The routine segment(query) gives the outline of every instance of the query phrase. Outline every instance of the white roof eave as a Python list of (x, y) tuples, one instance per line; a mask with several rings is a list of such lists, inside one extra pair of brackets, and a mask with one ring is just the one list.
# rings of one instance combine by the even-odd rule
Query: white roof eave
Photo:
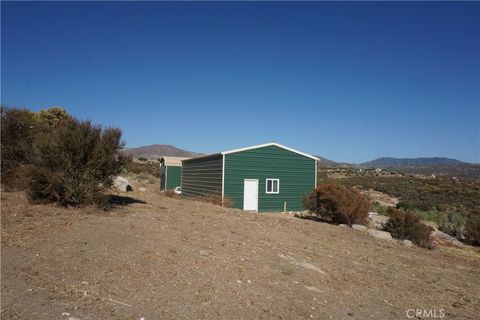
[(312, 159), (315, 160), (319, 160), (318, 158), (308, 154), (299, 151), (288, 147), (277, 143), (271, 142), (272, 143), (268, 143), (257, 145), (236, 149), (221, 152), (222, 155), (230, 154), (245, 151), (260, 148), (270, 146), (274, 146), (293, 152)]

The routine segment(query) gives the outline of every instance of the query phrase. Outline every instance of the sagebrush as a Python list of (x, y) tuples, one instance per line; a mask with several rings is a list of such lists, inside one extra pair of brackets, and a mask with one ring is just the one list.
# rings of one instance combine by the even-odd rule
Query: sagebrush
[(405, 240), (410, 240), (418, 246), (427, 248), (431, 248), (431, 240), (430, 236), (433, 230), (433, 228), (422, 223), (420, 217), (410, 211), (404, 211), (394, 208), (389, 208), (387, 211), (388, 219), (384, 226), (384, 231), (390, 232), (391, 236), (395, 238)]
[(368, 198), (356, 190), (347, 188), (333, 183), (320, 184), (316, 189), (315, 189), (306, 197), (303, 200), (304, 208), (317, 214), (322, 220), (336, 224), (346, 224), (350, 226), (353, 224), (365, 224), (368, 217), (368, 213), (370, 209), (370, 202)]
[(473, 245), (480, 246), (480, 214), (472, 214), (468, 219), (465, 226), (464, 231), (465, 238), (466, 242)]
[(12, 179), (21, 168), (27, 178), (30, 199), (36, 202), (56, 202), (66, 205), (73, 205), (92, 204), (105, 205), (107, 200), (106, 190), (111, 187), (114, 177), (119, 174), (125, 161), (124, 157), (120, 152), (124, 145), (121, 139), (121, 130), (114, 128), (105, 128), (99, 125), (95, 125), (88, 121), (80, 121), (69, 115), (61, 108), (52, 108), (35, 113), (30, 111), (7, 108), (2, 108), (2, 183), (13, 183), (13, 187), (17, 187), (21, 184)]

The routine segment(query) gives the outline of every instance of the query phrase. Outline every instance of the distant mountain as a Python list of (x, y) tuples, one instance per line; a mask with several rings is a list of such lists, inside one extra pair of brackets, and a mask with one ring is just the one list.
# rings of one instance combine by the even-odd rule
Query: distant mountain
[(314, 156), (317, 157), (319, 159), (318, 164), (319, 166), (324, 167), (336, 166), (337, 164), (338, 163), (334, 161), (323, 157), (318, 156)]
[(459, 160), (448, 158), (437, 157), (423, 158), (398, 158), (386, 157), (383, 157), (367, 162), (359, 164), (365, 167), (371, 167), (384, 169), (389, 168), (415, 167), (418, 166), (444, 165), (467, 164)]
[(433, 175), (440, 177), (455, 177), (470, 180), (480, 180), (480, 164), (476, 164), (466, 163), (456, 159), (438, 157), (424, 158), (397, 158), (384, 157), (360, 164), (361, 167), (372, 168), (391, 169), (410, 174)]
[(155, 144), (156, 145), (151, 145), (134, 148), (128, 148), (124, 149), (124, 154), (131, 155), (134, 159), (138, 159), (140, 157), (144, 157), (150, 160), (154, 160), (159, 158), (163, 156), (188, 157), (193, 157), (202, 155), (204, 154), (184, 150), (171, 145)]

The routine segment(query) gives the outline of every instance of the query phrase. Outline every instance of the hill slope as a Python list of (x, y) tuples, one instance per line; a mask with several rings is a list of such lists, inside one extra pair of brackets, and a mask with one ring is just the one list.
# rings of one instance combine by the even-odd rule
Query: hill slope
[(134, 148), (128, 148), (123, 151), (128, 155), (130, 155), (134, 158), (144, 157), (148, 159), (156, 159), (163, 156), (190, 157), (198, 156), (203, 154), (184, 150), (171, 145), (159, 144), (155, 144), (151, 145)]
[(471, 180), (480, 180), (480, 164), (475, 164), (463, 162), (455, 159), (438, 157), (428, 158), (396, 158), (384, 157), (360, 164), (361, 167), (378, 168), (385, 169), (389, 168), (406, 173), (412, 174), (435, 175), (441, 177), (456, 177)]
[(129, 192), (133, 203), (119, 207), (109, 215), (97, 208), (66, 208), (59, 206), (29, 204), (23, 193), (2, 193), (1, 209), (2, 235), (2, 319), (69, 319), (60, 314), (70, 313), (72, 319), (272, 319), (407, 319), (405, 311), (418, 305), (428, 310), (445, 306), (450, 319), (477, 319), (480, 300), (480, 257), (476, 249), (439, 248), (433, 252), (415, 247), (407, 248), (397, 242), (377, 240), (364, 232), (308, 220), (303, 220), (279, 213), (249, 213), (181, 198), (171, 198), (157, 193), (158, 183), (139, 184), (147, 190)]
[(439, 157), (421, 158), (400, 158), (386, 157), (383, 157), (367, 162), (361, 164), (362, 166), (380, 168), (394, 168), (410, 166), (416, 166), (439, 165), (464, 164), (466, 163), (455, 159)]

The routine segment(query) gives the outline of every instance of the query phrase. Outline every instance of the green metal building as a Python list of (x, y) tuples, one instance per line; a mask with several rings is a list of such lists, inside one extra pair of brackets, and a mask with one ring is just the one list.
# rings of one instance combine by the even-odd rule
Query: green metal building
[(225, 200), (227, 198), (233, 202), (232, 207), (250, 211), (298, 211), (303, 210), (302, 197), (308, 194), (316, 187), (317, 175), (317, 164), (318, 158), (276, 143), (269, 143), (183, 160), (182, 164), (182, 172), (181, 183), (183, 196), (192, 197), (203, 197), (213, 194), (217, 194)]
[(162, 157), (160, 160), (160, 173), (161, 171), (160, 180), (160, 190), (172, 190), (181, 185), (182, 165), (182, 160), (189, 159), (182, 157)]

